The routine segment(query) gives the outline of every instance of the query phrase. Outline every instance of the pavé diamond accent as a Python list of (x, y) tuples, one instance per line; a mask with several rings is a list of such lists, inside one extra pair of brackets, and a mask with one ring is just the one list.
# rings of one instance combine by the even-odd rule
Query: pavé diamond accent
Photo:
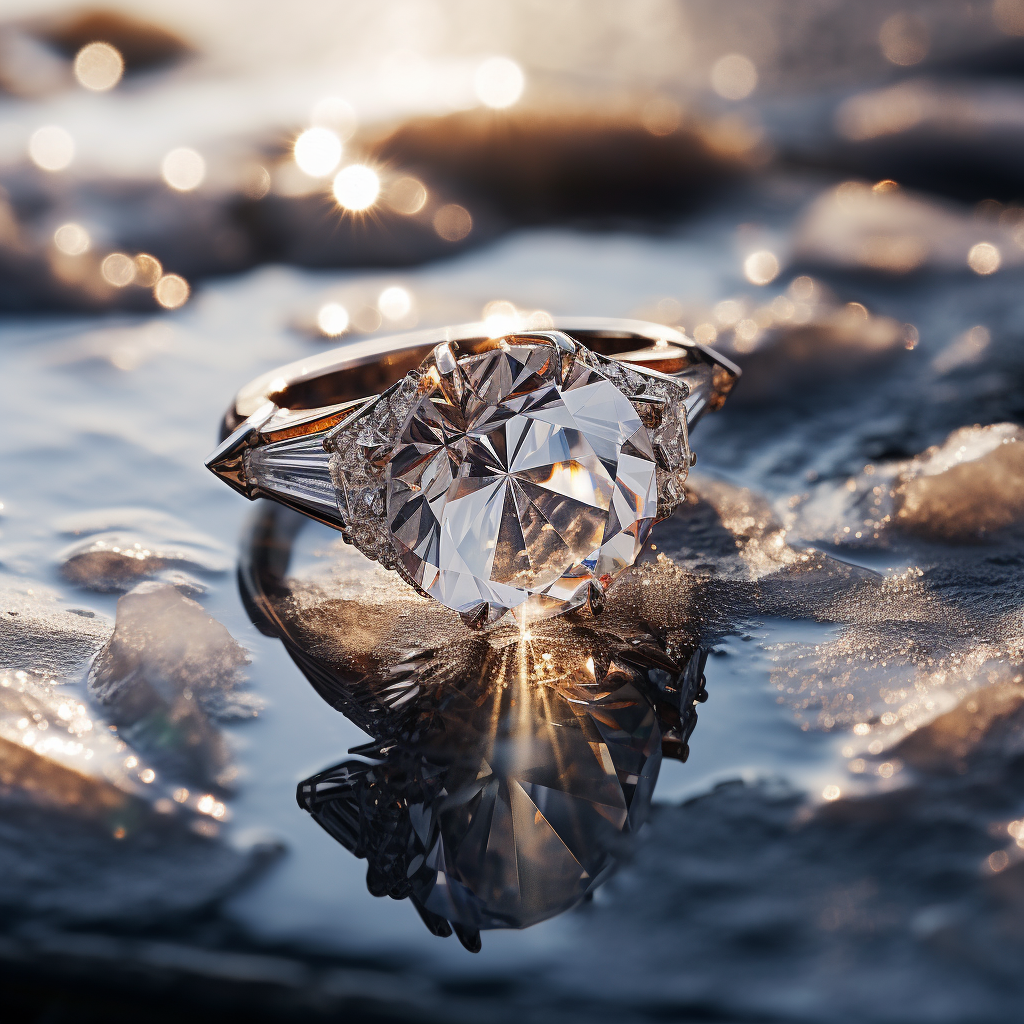
[[(600, 592), (638, 556), (658, 513), (658, 456), (637, 410), (604, 367), (577, 358), (564, 380), (556, 348), (549, 344), (507, 344), (426, 374), (385, 465), (378, 448), (375, 469), (368, 458), (355, 485), (348, 480), (353, 526), (358, 522), (359, 501), (379, 501), (378, 481), (384, 476), (386, 520), (401, 572), (424, 592), (476, 622), (493, 622), (510, 610), (534, 617), (559, 613), (585, 603), (593, 587)], [(357, 435), (359, 451), (370, 455), (386, 438), (378, 431)], [(636, 388), (643, 387), (642, 374), (618, 365), (611, 372), (630, 380)]]
[(330, 471), (338, 494), (338, 505), (345, 524), (344, 536), (365, 554), (388, 568), (396, 568), (395, 554), (387, 533), (384, 514), (385, 491), (384, 487), (385, 467), (400, 434), (402, 422), (419, 393), (421, 376), (414, 371), (383, 394), (371, 400), (329, 434), (321, 446), (333, 452), (330, 462)]

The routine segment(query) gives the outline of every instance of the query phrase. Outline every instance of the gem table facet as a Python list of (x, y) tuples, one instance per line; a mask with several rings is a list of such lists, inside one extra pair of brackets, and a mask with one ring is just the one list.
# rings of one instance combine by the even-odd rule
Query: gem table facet
[(400, 565), (415, 584), (443, 604), (469, 616), (494, 621), (510, 609), (527, 611), (532, 618), (585, 604), (593, 583), (602, 589), (635, 560), (651, 529), (657, 510), (656, 460), (648, 432), (628, 398), (601, 371), (578, 360), (563, 381), (558, 380), (555, 349), (548, 345), (508, 345), (459, 362), (455, 384), (430, 380), (409, 411), (386, 470), (386, 517)]

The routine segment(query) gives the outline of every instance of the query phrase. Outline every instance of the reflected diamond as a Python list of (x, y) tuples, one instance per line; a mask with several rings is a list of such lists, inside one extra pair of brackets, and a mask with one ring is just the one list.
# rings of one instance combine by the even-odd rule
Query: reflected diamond
[(386, 518), (401, 568), (413, 582), (435, 599), (467, 616), (494, 622), (509, 610), (535, 617), (559, 613), (585, 603), (593, 585), (602, 590), (635, 560), (647, 538), (657, 512), (656, 460), (648, 433), (632, 403), (601, 370), (578, 359), (564, 381), (557, 371), (557, 353), (550, 345), (507, 345), (460, 361), (450, 382), (436, 376), (410, 409), (386, 471)]

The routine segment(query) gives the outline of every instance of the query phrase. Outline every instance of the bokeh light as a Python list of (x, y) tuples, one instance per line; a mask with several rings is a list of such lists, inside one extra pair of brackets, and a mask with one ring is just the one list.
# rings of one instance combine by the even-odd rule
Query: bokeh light
[(436, 232), (443, 240), (451, 242), (459, 241), (466, 237), (472, 229), (473, 222), (470, 213), (462, 206), (455, 204), (448, 204), (440, 208), (436, 213), (433, 219), (433, 225)]
[(142, 287), (154, 287), (159, 281), (163, 274), (161, 262), (150, 254), (142, 253), (136, 255), (134, 260), (135, 268), (135, 283)]
[(721, 301), (715, 305), (713, 312), (715, 318), (721, 326), (728, 327), (735, 325), (743, 316), (744, 306), (740, 301), (733, 299), (727, 299)]
[(74, 222), (68, 222), (58, 227), (54, 233), (53, 239), (55, 247), (65, 255), (74, 256), (80, 255), (88, 251), (91, 246), (91, 240), (89, 234), (83, 226)]
[(175, 309), (183, 305), (189, 297), (190, 289), (186, 280), (177, 274), (168, 274), (160, 278), (153, 290), (156, 301), (163, 307), (167, 309)]
[(333, 183), (333, 193), (340, 206), (349, 211), (358, 212), (370, 208), (376, 201), (380, 191), (380, 181), (378, 175), (369, 167), (358, 163), (344, 168), (335, 177)]
[(116, 86), (121, 79), (124, 71), (124, 62), (120, 52), (108, 42), (96, 41), (83, 46), (76, 55), (73, 66), (75, 77), (83, 87), (92, 91), (106, 91)]
[(512, 302), (505, 300), (495, 300), (486, 304), (481, 315), (489, 337), (501, 337), (515, 330), (519, 323), (518, 311)]
[(179, 191), (189, 191), (198, 187), (205, 178), (206, 166), (204, 158), (196, 150), (185, 147), (178, 147), (167, 153), (161, 164), (161, 171), (164, 181), (172, 188)]
[(927, 24), (917, 15), (901, 12), (891, 16), (883, 22), (879, 31), (879, 44), (885, 59), (898, 66), (908, 66), (918, 63), (927, 55), (930, 45), (930, 34)]
[(74, 159), (75, 147), (73, 138), (66, 129), (55, 125), (49, 125), (38, 128), (30, 137), (28, 150), (30, 158), (41, 170), (58, 171), (66, 169)]
[(255, 164), (247, 168), (242, 177), (241, 184), (241, 190), (243, 195), (250, 200), (257, 201), (265, 197), (270, 190), (272, 182), (271, 175), (265, 166)]
[(101, 265), (101, 273), (104, 280), (109, 284), (118, 288), (126, 287), (134, 281), (136, 272), (135, 261), (124, 253), (114, 252), (105, 257)]
[(335, 337), (340, 335), (348, 329), (350, 320), (348, 310), (338, 302), (329, 302), (321, 306), (317, 315), (317, 325), (321, 333), (329, 337)]
[(389, 207), (396, 212), (410, 217), (421, 211), (427, 202), (428, 194), (424, 185), (416, 178), (409, 176), (404, 176), (389, 184), (386, 195), (386, 201)]
[(677, 102), (667, 97), (656, 97), (645, 104), (641, 112), (641, 124), (651, 134), (657, 137), (667, 136), (679, 128), (682, 118), (682, 109)]
[(973, 246), (969, 251), (967, 258), (967, 263), (971, 270), (982, 276), (993, 274), (999, 269), (1002, 261), (1000, 250), (990, 242), (980, 242)]
[(744, 275), (750, 283), (761, 286), (769, 284), (777, 277), (780, 269), (779, 261), (775, 254), (767, 250), (761, 250), (748, 255), (744, 262)]
[(723, 98), (736, 101), (744, 99), (753, 93), (758, 83), (758, 74), (754, 63), (745, 55), (733, 53), (720, 57), (713, 65), (711, 71), (711, 85), (715, 92)]
[(409, 314), (412, 308), (412, 297), (406, 289), (400, 286), (390, 286), (382, 291), (378, 299), (377, 306), (383, 317), (393, 321), (402, 320)]
[(482, 104), (493, 109), (504, 109), (512, 106), (519, 100), (525, 87), (525, 76), (519, 65), (514, 61), (505, 57), (492, 57), (483, 61), (478, 67), (474, 76), (474, 88), (477, 97)]
[(341, 160), (343, 149), (341, 140), (335, 132), (325, 127), (313, 127), (301, 133), (294, 144), (294, 158), (301, 170), (312, 177), (323, 177), (333, 172)]

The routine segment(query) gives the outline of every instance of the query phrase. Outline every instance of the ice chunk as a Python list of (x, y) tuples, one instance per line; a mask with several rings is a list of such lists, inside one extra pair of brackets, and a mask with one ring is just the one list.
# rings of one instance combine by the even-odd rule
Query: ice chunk
[(216, 721), (253, 717), (260, 706), (250, 693), (245, 693), (247, 654), (220, 623), (208, 616), (198, 604), (167, 585), (146, 584), (119, 600), (114, 634), (97, 656), (89, 676), (89, 691), (109, 712), (125, 738), (154, 758), (167, 770), (206, 785), (226, 785), (231, 778), (229, 749)]
[(851, 546), (889, 547), (902, 532), (933, 542), (969, 544), (991, 539), (1024, 523), (1024, 431), (1014, 423), (959, 428), (940, 445), (933, 446), (913, 459), (879, 465), (870, 464), (859, 474), (840, 483), (825, 481), (807, 499), (794, 501), (789, 525), (804, 538)]
[(105, 617), (87, 609), (73, 608), (61, 603), (56, 592), (40, 583), (8, 576), (0, 576), (0, 667), (23, 667), (56, 674), (67, 674), (102, 646), (110, 635), (112, 623)]
[(193, 529), (173, 516), (145, 509), (124, 508), (103, 510), (63, 519), (56, 525), (62, 532), (81, 537), (58, 554), (57, 561), (63, 576), (76, 585), (102, 592), (127, 592), (140, 580), (157, 577), (193, 593), (202, 592), (204, 585), (192, 576), (190, 572), (221, 573), (230, 568), (231, 558), (218, 541)]
[(904, 467), (895, 490), (896, 507), (895, 524), (902, 529), (929, 539), (956, 543), (975, 542), (999, 531), (1024, 524), (1024, 431), (1015, 424), (1004, 423), (983, 427), (965, 427), (953, 432), (942, 445), (930, 448)]
[(164, 778), (91, 711), (73, 686), (63, 685), (46, 675), (23, 670), (0, 671), (0, 906), (5, 913), (28, 914), (64, 922), (153, 920), (154, 916), (186, 914), (225, 894), (256, 866), (255, 853), (241, 853), (215, 839), (228, 810), (210, 794), (192, 793)]
[[(984, 275), (1001, 266), (1020, 265), (1024, 255), (1007, 228), (973, 219), (953, 205), (921, 196), (897, 187), (873, 187), (863, 182), (849, 181), (823, 193), (810, 206), (796, 230), (795, 255), (802, 260), (848, 269), (863, 269), (897, 276), (924, 269), (966, 271), (969, 266)], [(978, 244), (993, 247), (992, 266), (976, 259), (969, 264), (969, 256)]]

